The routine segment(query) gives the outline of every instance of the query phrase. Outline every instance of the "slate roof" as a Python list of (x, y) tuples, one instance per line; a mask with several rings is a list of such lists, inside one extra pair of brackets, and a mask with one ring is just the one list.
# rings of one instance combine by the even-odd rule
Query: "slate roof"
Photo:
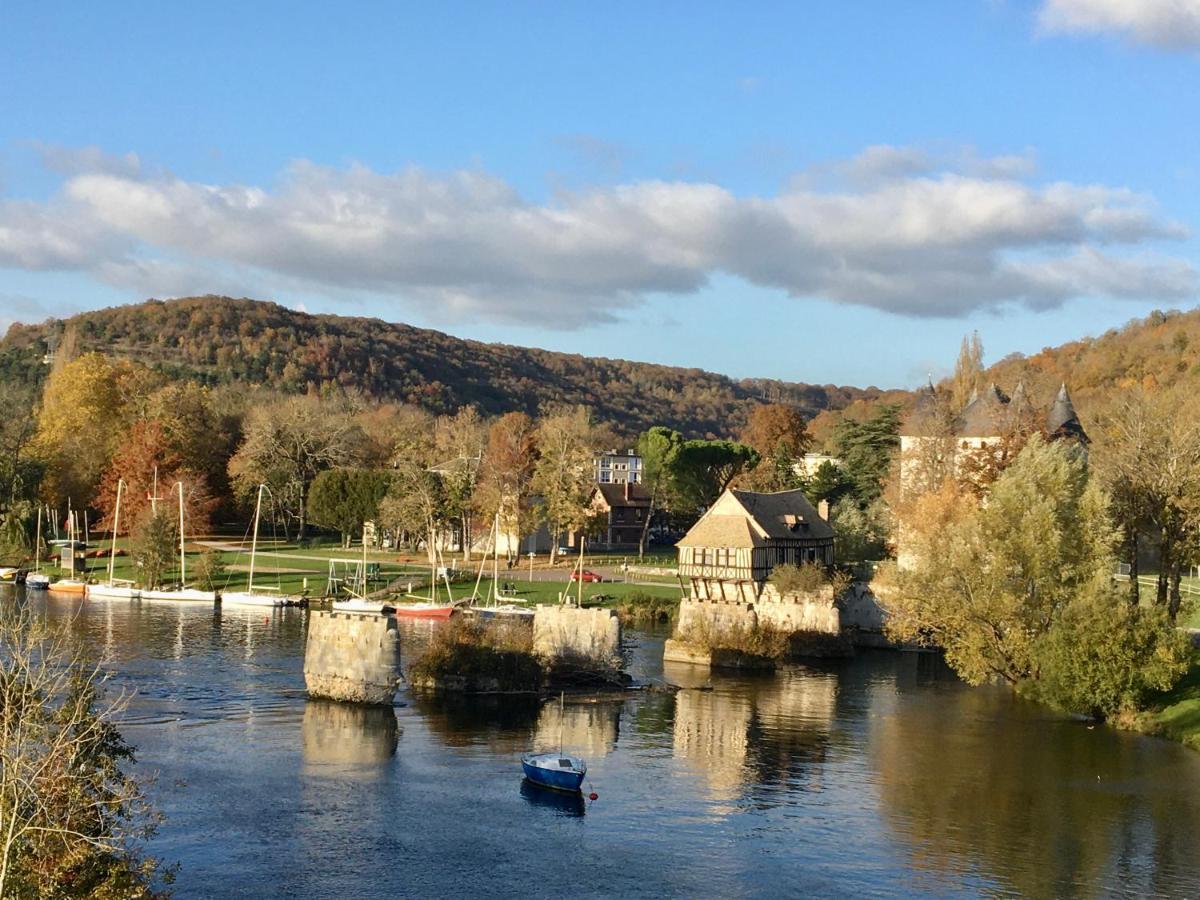
[(932, 415), (936, 405), (936, 392), (931, 380), (916, 392), (916, 399), (912, 408), (906, 416), (900, 427), (899, 434), (903, 436), (925, 436), (929, 434), (933, 426)]
[(799, 538), (833, 538), (833, 530), (810, 503), (802, 490), (796, 490), (767, 493), (731, 490), (733, 495), (769, 538), (791, 540)]
[(992, 383), (983, 392), (974, 396), (961, 413), (956, 423), (955, 434), (961, 437), (991, 437), (1001, 433), (1009, 399)]
[(1051, 439), (1066, 438), (1078, 440), (1086, 444), (1090, 441), (1077, 415), (1065, 384), (1063, 383), (1048, 413), (1045, 428), (1046, 433)]

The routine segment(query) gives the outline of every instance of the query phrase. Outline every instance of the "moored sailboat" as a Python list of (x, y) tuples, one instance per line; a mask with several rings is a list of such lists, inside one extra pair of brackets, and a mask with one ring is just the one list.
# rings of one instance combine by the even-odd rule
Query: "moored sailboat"
[(335, 598), (331, 605), (334, 611), (385, 614), (394, 612), (395, 607), (391, 604), (378, 600), (368, 599), (367, 594), (367, 529), (364, 523), (362, 538), (362, 556), (361, 565), (353, 587), (347, 588), (349, 596), (342, 598)]
[(287, 605), (287, 599), (277, 594), (263, 593), (255, 590), (254, 577), (259, 525), (261, 516), (261, 508), (263, 493), (266, 488), (266, 484), (259, 484), (254, 520), (249, 573), (246, 591), (222, 592), (220, 598), (222, 606), (266, 607), (281, 607)]
[(179, 587), (166, 589), (143, 590), (140, 597), (144, 601), (159, 601), (214, 604), (217, 592), (186, 587), (185, 527), (183, 482), (179, 480), (177, 484), (178, 493), (179, 533), (179, 558), (180, 562)]
[(42, 543), (42, 519), (43, 509), (39, 505), (35, 545), (35, 568), (33, 572), (27, 574), (25, 582), (27, 590), (46, 590), (51, 582), (49, 576), (41, 572), (40, 554)]
[(75, 567), (76, 551), (87, 547), (86, 542), (81, 544), (76, 538), (77, 530), (75, 514), (68, 509), (67, 525), (68, 537), (67, 541), (57, 541), (53, 542), (59, 549), (59, 560), (61, 568), (61, 554), (65, 551), (70, 554), (70, 566), (68, 578), (55, 580), (48, 586), (51, 593), (79, 595), (85, 594), (87, 587), (86, 582), (75, 577)]
[(85, 591), (87, 599), (104, 600), (129, 600), (138, 598), (139, 591), (128, 581), (117, 582), (114, 578), (114, 569), (116, 554), (116, 541), (119, 528), (119, 520), (121, 505), (122, 493), (126, 483), (120, 477), (118, 481), (110, 550), (107, 582), (96, 584), (87, 585)]

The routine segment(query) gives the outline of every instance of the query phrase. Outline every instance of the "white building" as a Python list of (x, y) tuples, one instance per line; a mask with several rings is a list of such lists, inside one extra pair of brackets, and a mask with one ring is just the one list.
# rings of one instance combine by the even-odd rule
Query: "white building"
[(637, 484), (642, 482), (642, 459), (632, 448), (622, 453), (614, 449), (595, 457), (595, 483), (602, 484)]

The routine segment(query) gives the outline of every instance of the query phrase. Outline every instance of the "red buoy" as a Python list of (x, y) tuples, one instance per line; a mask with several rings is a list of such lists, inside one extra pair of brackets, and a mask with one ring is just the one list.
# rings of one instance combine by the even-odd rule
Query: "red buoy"
[(598, 793), (594, 792), (593, 792), (589, 794), (589, 800), (590, 800), (594, 801), (598, 799)]

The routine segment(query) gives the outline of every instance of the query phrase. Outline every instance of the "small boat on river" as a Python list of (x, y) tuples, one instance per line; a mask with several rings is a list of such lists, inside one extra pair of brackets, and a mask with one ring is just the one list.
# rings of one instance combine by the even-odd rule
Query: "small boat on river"
[(46, 590), (50, 584), (50, 577), (41, 572), (42, 522), (43, 507), (39, 506), (38, 511), (37, 528), (35, 542), (35, 568), (33, 572), (27, 574), (25, 582), (26, 590)]
[[(394, 605), (378, 599), (368, 598), (367, 533), (367, 528), (364, 524), (362, 538), (362, 559), (355, 574), (349, 580), (347, 586), (348, 596), (333, 599), (331, 605), (332, 611), (383, 614), (394, 613)], [(349, 561), (341, 560), (331, 560), (331, 586), (333, 583), (334, 567), (336, 563)]]
[(579, 792), (587, 771), (586, 764), (582, 758), (564, 754), (562, 747), (563, 722), (565, 710), (565, 693), (560, 698), (560, 719), (559, 748), (557, 752), (534, 754), (528, 754), (522, 757), (522, 766), (526, 779), (540, 786), (570, 793)]

